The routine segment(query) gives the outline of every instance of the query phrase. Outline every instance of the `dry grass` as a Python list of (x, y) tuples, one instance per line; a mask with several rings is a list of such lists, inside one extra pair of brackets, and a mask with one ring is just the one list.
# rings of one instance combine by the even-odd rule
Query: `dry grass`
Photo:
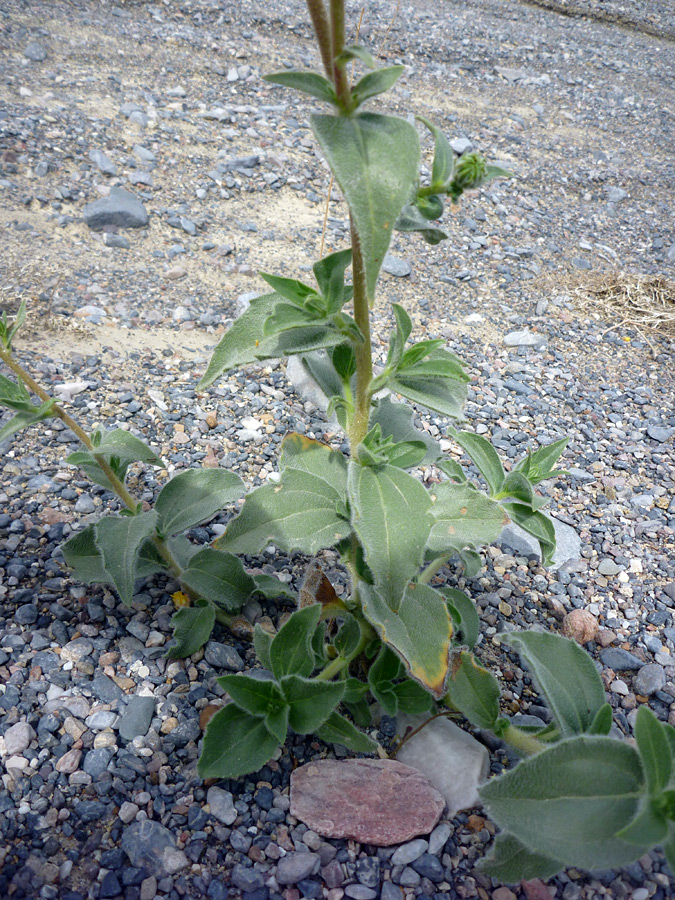
[(657, 334), (663, 337), (675, 338), (675, 281), (660, 275), (639, 275), (622, 272), (605, 272), (594, 274), (572, 274), (554, 279), (556, 289), (570, 294), (585, 311), (597, 314), (612, 323), (605, 333), (620, 328), (628, 327), (638, 331), (651, 348), (648, 333)]

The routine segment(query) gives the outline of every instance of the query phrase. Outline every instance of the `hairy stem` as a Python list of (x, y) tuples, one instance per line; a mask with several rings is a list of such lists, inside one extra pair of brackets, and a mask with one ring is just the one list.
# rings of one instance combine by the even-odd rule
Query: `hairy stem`
[(433, 576), (434, 577), (447, 562), (450, 556), (446, 555), (433, 560), (422, 572), (418, 578), (418, 582), (422, 584), (428, 584)]
[(332, 66), (332, 79), (341, 108), (348, 112), (351, 104), (351, 93), (344, 64), (338, 64), (335, 59), (343, 52), (345, 45), (345, 15), (344, 0), (330, 0), (330, 23)]
[(370, 386), (373, 378), (369, 310), (366, 288), (365, 267), (360, 242), (353, 219), (350, 214), (354, 300), (354, 320), (364, 338), (363, 342), (355, 345), (356, 369), (356, 389), (353, 415), (349, 429), (350, 446), (352, 458), (355, 454), (357, 445), (361, 442), (367, 433), (370, 414), (371, 395)]
[[(112, 469), (107, 461), (103, 456), (96, 454), (95, 449), (89, 437), (86, 433), (59, 404), (54, 404), (52, 411), (76, 436), (88, 451), (92, 453), (96, 461), (108, 479), (113, 490), (129, 509), (135, 510), (138, 503)], [(26, 386), (44, 402), (53, 399), (47, 393), (32, 377), (12, 356), (10, 352), (0, 346), (0, 359), (23, 381)]]
[(327, 12), (323, 0), (307, 0), (307, 5), (317, 40), (324, 69), (328, 78), (332, 80), (333, 76), (333, 65), (331, 53), (331, 44), (330, 27)]
[(358, 619), (361, 635), (358, 645), (352, 653), (347, 656), (339, 656), (334, 659), (319, 673), (314, 678), (314, 680), (321, 681), (327, 681), (332, 679), (350, 665), (350, 663), (361, 655), (374, 635), (373, 629), (363, 619)]
[(508, 725), (501, 738), (517, 750), (527, 756), (534, 755), (542, 751), (546, 747), (537, 738), (512, 725)]

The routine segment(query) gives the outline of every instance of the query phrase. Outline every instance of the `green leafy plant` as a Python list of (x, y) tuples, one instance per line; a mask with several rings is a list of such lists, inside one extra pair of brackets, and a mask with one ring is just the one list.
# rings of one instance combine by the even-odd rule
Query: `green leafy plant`
[[(311, 117), (312, 129), (349, 206), (351, 246), (325, 256), (313, 266), (314, 284), (269, 273), (261, 275), (271, 290), (255, 299), (218, 344), (199, 387), (204, 390), (228, 370), (267, 359), (296, 356), (319, 386), (348, 439), (349, 455), (297, 433), (283, 439), (277, 479), (246, 494), (240, 509), (213, 546), (197, 547), (187, 533), (245, 495), (242, 479), (228, 471), (191, 469), (178, 473), (162, 487), (154, 506), (146, 509), (126, 488), (130, 466), (163, 464), (152, 449), (125, 429), (84, 431), (14, 358), (11, 342), (26, 313), (22, 305), (14, 325), (0, 320), (0, 356), (18, 381), (0, 375), (0, 402), (16, 414), (0, 431), (0, 441), (48, 417), (59, 417), (83, 444), (67, 461), (119, 497), (125, 508), (84, 528), (63, 545), (64, 558), (82, 581), (109, 584), (128, 605), (138, 579), (163, 571), (179, 582), (171, 656), (188, 656), (202, 648), (217, 621), (251, 638), (261, 667), (218, 679), (230, 700), (208, 724), (198, 769), (203, 777), (237, 777), (260, 769), (292, 730), (367, 753), (378, 748), (367, 730), (375, 706), (389, 714), (454, 714), (508, 742), (526, 757), (516, 768), (483, 787), (483, 799), (502, 830), (485, 870), (504, 880), (549, 875), (566, 865), (620, 865), (661, 844), (672, 861), (675, 809), (672, 769), (673, 730), (642, 709), (636, 725), (637, 749), (607, 736), (613, 719), (592, 661), (578, 646), (558, 636), (527, 632), (503, 637), (522, 657), (553, 717), (550, 726), (520, 727), (500, 713), (498, 681), (471, 653), (479, 638), (479, 619), (471, 599), (438, 576), (454, 557), (471, 578), (481, 569), (480, 548), (498, 539), (505, 522), (514, 521), (538, 540), (544, 563), (552, 562), (556, 535), (536, 486), (559, 473), (555, 466), (567, 443), (564, 438), (530, 453), (506, 470), (488, 439), (452, 426), (447, 432), (481, 477), (479, 482), (415, 423), (413, 409), (397, 397), (460, 422), (469, 379), (465, 364), (438, 339), (410, 342), (414, 324), (401, 304), (392, 304), (392, 326), (385, 363), (375, 372), (369, 323), (380, 271), (394, 231), (417, 232), (432, 245), (448, 238), (438, 222), (446, 203), (507, 173), (473, 153), (457, 158), (443, 132), (427, 119), (418, 119), (435, 142), (430, 178), (420, 183), (420, 136), (409, 121), (363, 109), (365, 103), (390, 89), (404, 73), (402, 65), (379, 69), (365, 47), (345, 45), (343, 0), (307, 0), (325, 72), (281, 72), (266, 80), (302, 91), (330, 108)], [(288, 588), (276, 579), (247, 572), (237, 554), (255, 556), (271, 543), (281, 551), (309, 556), (334, 547), (349, 575), (349, 591), (340, 599), (317, 563), (311, 561), (294, 610), (276, 631), (249, 625), (239, 614), (250, 597), (288, 597)], [(432, 465), (438, 474), (427, 488), (413, 470)], [(369, 70), (351, 87), (346, 68), (361, 63)]]

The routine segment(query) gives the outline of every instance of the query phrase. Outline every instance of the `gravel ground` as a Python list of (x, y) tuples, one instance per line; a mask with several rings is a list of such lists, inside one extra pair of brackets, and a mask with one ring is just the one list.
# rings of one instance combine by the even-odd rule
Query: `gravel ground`
[[(671, 276), (675, 267), (672, 4), (590, 2), (588, 19), (518, 2), (464, 0), (440, 5), (421, 0), (402, 9), (388, 34), (383, 59), (410, 67), (391, 96), (391, 110), (426, 115), (518, 174), (518, 179), (497, 183), (447, 216), (451, 240), (434, 249), (399, 236), (374, 320), (384, 353), (389, 300), (403, 303), (415, 319), (417, 336), (442, 337), (473, 366), (468, 421), (509, 456), (569, 434), (565, 463), (571, 474), (547, 486), (553, 514), (581, 537), (581, 555), (552, 574), (519, 547), (490, 549), (479, 577), (467, 584), (448, 570), (448, 582), (467, 587), (482, 612), (482, 657), (504, 669), (508, 712), (540, 713), (526, 673), (491, 640), (498, 631), (537, 624), (556, 629), (567, 611), (586, 608), (601, 628), (589, 648), (599, 660), (619, 730), (628, 735), (640, 703), (675, 724), (674, 399), (672, 340), (602, 316), (573, 297), (571, 288), (603, 271)], [(162, 3), (6, 2), (0, 8), (0, 278), (5, 309), (27, 298), (30, 321), (16, 352), (46, 386), (89, 381), (71, 405), (84, 424), (120, 424), (145, 437), (167, 462), (166, 471), (137, 474), (131, 485), (148, 502), (167, 475), (196, 463), (233, 469), (254, 486), (273, 472), (281, 436), (293, 429), (340, 445), (341, 437), (286, 381), (284, 365), (267, 365), (230, 375), (203, 396), (194, 392), (210, 350), (240, 308), (240, 296), (262, 289), (256, 271), (303, 271), (317, 255), (328, 174), (314, 147), (305, 101), (260, 81), (261, 72), (316, 62), (302, 3), (283, 0), (274, 6), (197, 0)], [(214, 676), (253, 665), (252, 649), (223, 631), (189, 661), (166, 661), (173, 584), (148, 579), (129, 610), (105, 590), (72, 582), (57, 549), (71, 531), (116, 504), (63, 464), (73, 437), (57, 424), (2, 447), (0, 535), (0, 731), (4, 766), (0, 792), (0, 898), (192, 898), (401, 900), (405, 896), (658, 900), (672, 896), (675, 882), (660, 853), (650, 854), (620, 872), (566, 873), (548, 883), (504, 888), (474, 871), (495, 830), (478, 812), (441, 823), (426, 846), (377, 849), (319, 837), (288, 815), (288, 780), (294, 765), (337, 750), (299, 737), (257, 775), (208, 790), (195, 771), (204, 710), (222, 695)], [(82, 219), (83, 208), (111, 186), (129, 187), (144, 203), (150, 225), (136, 230), (93, 232)], [(360, 34), (366, 45), (379, 48), (396, 4), (368, 2)], [(275, 555), (248, 562), (295, 584), (307, 561)], [(345, 246), (346, 209), (335, 189), (328, 218), (327, 247)], [(447, 422), (424, 414), (419, 423), (443, 441)], [(526, 330), (536, 346), (507, 347), (503, 335)], [(249, 605), (248, 616), (278, 618), (284, 607)], [(345, 584), (332, 553), (321, 556), (340, 592)], [(205, 541), (217, 534), (224, 517), (193, 535)], [(394, 729), (386, 718), (377, 737), (386, 743)], [(495, 771), (507, 760), (499, 748), (493, 756)]]

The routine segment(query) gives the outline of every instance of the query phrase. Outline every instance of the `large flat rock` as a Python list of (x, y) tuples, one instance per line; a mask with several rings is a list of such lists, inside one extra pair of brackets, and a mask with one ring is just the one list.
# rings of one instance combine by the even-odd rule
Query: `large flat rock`
[(296, 769), (291, 776), (290, 812), (323, 837), (346, 838), (377, 846), (388, 846), (401, 843), (431, 831), (439, 820), (445, 806), (443, 798), (424, 774), (395, 760), (356, 759), (352, 760), (318, 760)]
[(91, 230), (100, 231), (108, 227), (129, 228), (145, 227), (148, 223), (148, 214), (142, 202), (133, 194), (121, 188), (112, 187), (109, 196), (98, 199), (86, 205), (83, 211), (83, 219)]

